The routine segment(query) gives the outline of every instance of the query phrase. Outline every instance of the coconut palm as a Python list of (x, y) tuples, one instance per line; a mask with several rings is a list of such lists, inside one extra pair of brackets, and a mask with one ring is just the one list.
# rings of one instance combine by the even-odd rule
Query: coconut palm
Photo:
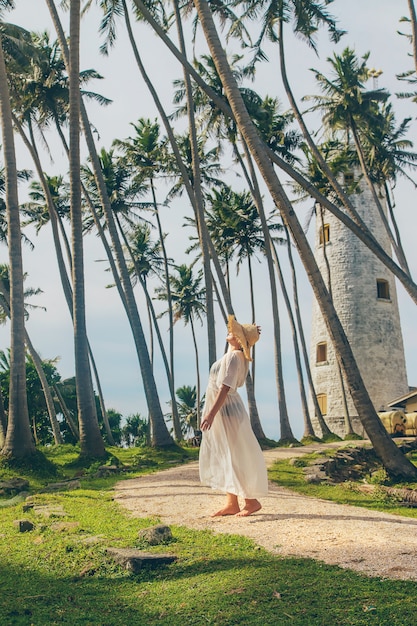
[[(81, 113), (82, 125), (95, 177), (101, 205), (105, 214), (108, 230), (112, 244), (113, 252), (107, 242), (103, 241), (113, 273), (114, 278), (131, 327), (139, 360), (146, 398), (148, 406), (152, 428), (152, 445), (159, 446), (171, 445), (172, 441), (165, 423), (159, 400), (158, 394), (150, 363), (149, 355), (128, 272), (122, 246), (111, 209), (111, 204), (107, 193), (105, 181), (102, 173), (91, 127), (84, 104), (81, 101)], [(68, 47), (65, 35), (55, 4), (53, 0), (46, 0), (47, 5), (56, 31), (66, 67), (68, 73), (70, 65)], [(104, 238), (97, 219), (97, 225), (101, 237)]]
[(176, 390), (176, 394), (179, 400), (178, 405), (182, 428), (184, 437), (187, 438), (196, 436), (198, 429), (197, 425), (198, 423), (198, 416), (201, 412), (203, 408), (203, 400), (200, 400), (200, 408), (198, 411), (197, 402), (197, 395), (196, 386), (184, 385)]
[(246, 142), (267, 185), (273, 199), (280, 211), (283, 220), (290, 230), (325, 320), (357, 410), (366, 431), (385, 467), (393, 475), (413, 478), (417, 477), (417, 470), (400, 451), (384, 429), (377, 415), (364, 385), (354, 357), (330, 298), (303, 230), (293, 209), (277, 178), (269, 156), (247, 112), (227, 62), (226, 56), (216, 29), (210, 8), (206, 0), (196, 0), (194, 2), (209, 49), (214, 59), (240, 131)]
[(166, 155), (165, 140), (160, 138), (159, 124), (148, 119), (140, 118), (136, 124), (132, 124), (136, 132), (135, 136), (122, 141), (115, 141), (114, 145), (120, 148), (125, 156), (128, 166), (132, 167), (135, 173), (134, 178), (141, 182), (148, 187), (151, 197), (150, 205), (156, 220), (159, 235), (160, 245), (163, 257), (165, 282), (168, 292), (168, 307), (170, 339), (169, 343), (170, 365), (170, 382), (174, 432), (177, 439), (181, 439), (181, 431), (174, 391), (174, 356), (172, 303), (170, 297), (168, 257), (165, 242), (165, 236), (162, 228), (155, 184), (158, 176), (165, 169)]
[[(29, 457), (35, 453), (35, 447), (30, 428), (26, 392), (26, 374), (25, 351), (23, 276), (21, 245), (21, 233), (19, 211), (16, 159), (13, 132), (12, 115), (5, 59), (3, 48), (5, 38), (3, 21), (1, 22), (0, 43), (0, 113), (2, 129), (6, 190), (6, 206), (8, 229), (8, 240), (10, 275), (11, 348), (10, 381), (8, 426), (5, 441), (0, 454), (11, 457)], [(0, 21), (3, 17), (4, 9), (13, 8), (15, 2), (3, 0), (0, 5)]]
[[(41, 358), (35, 349), (25, 327), (25, 343), (41, 383), (50, 420), (55, 444), (59, 444), (63, 443), (62, 437), (57, 419), (55, 408), (50, 387), (45, 374)], [(4, 264), (0, 264), (0, 323), (5, 323), (7, 319), (10, 319), (10, 286), (9, 267)], [(24, 298), (39, 294), (41, 290), (27, 289), (24, 292)], [(28, 308), (35, 308), (31, 305), (25, 302), (25, 317), (28, 318)], [(24, 279), (27, 277), (25, 273)]]
[[(195, 320), (199, 320), (202, 324), (205, 311), (205, 289), (201, 285), (203, 278), (203, 271), (200, 269), (194, 277), (192, 266), (183, 264), (175, 268), (177, 275), (170, 273), (170, 294), (173, 306), (174, 318), (173, 324), (182, 319), (185, 325), (190, 324), (195, 354), (197, 386), (197, 428), (200, 424), (200, 403), (201, 393), (199, 359), (199, 354), (197, 341), (195, 331)], [(162, 300), (168, 300), (167, 290), (163, 288), (157, 289), (158, 298)]]

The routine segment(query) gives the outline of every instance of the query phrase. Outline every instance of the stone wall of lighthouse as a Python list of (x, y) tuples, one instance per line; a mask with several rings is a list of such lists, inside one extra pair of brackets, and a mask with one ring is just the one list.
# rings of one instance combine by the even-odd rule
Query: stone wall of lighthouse
[[(368, 392), (377, 411), (386, 410), (389, 401), (408, 392), (406, 368), (395, 281), (391, 273), (353, 233), (326, 210), (317, 208), (315, 242), (315, 256), (326, 282), (328, 274), (325, 252), (330, 270), (332, 294), (335, 307), (348, 338)], [(333, 432), (343, 437), (345, 433), (345, 413), (339, 373), (334, 351), (318, 305), (314, 301), (313, 306), (310, 359), (315, 390), (326, 421)], [(351, 197), (352, 202), (372, 233), (385, 250), (391, 253), (390, 243), (369, 189), (363, 186), (362, 192)], [(365, 434), (345, 383), (348, 409), (353, 428), (360, 435)], [(321, 434), (314, 415), (314, 407), (310, 399), (310, 410), (316, 433)], [(323, 219), (319, 216), (322, 210)]]

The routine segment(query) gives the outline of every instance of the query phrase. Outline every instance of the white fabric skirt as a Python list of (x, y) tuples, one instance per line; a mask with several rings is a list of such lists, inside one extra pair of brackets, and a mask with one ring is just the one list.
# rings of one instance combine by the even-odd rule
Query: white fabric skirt
[[(249, 499), (263, 496), (268, 493), (268, 483), (266, 465), (261, 449), (251, 427), (250, 420), (240, 395), (235, 391), (230, 389), (223, 406), (215, 417), (210, 430), (204, 431), (199, 456), (200, 479), (203, 484), (219, 491), (230, 493)], [(206, 402), (205, 413), (212, 406), (217, 394), (217, 389), (210, 384), (206, 392)]]

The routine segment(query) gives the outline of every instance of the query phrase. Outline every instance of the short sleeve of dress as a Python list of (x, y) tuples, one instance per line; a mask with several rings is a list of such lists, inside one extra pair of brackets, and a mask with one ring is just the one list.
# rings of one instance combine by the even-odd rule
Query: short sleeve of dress
[(238, 387), (238, 383), (240, 376), (242, 352), (238, 351), (233, 351), (226, 355), (226, 360), (224, 374), (219, 381), (220, 385), (223, 384), (229, 387), (234, 390)]

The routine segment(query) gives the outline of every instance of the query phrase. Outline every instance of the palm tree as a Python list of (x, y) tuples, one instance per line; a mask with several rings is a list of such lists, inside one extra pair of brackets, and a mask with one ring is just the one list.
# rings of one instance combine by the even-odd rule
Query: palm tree
[(200, 406), (199, 411), (197, 405), (197, 395), (196, 386), (184, 385), (176, 390), (176, 394), (179, 400), (178, 405), (182, 428), (184, 437), (196, 436), (198, 429), (198, 416), (201, 412), (203, 408), (203, 399), (200, 400)]
[[(185, 325), (190, 324), (195, 352), (197, 387), (197, 428), (200, 424), (200, 403), (201, 393), (199, 359), (199, 354), (195, 331), (194, 320), (197, 319), (202, 323), (205, 312), (205, 290), (201, 285), (203, 278), (203, 272), (201, 269), (197, 272), (197, 276), (194, 276), (192, 267), (183, 264), (175, 268), (177, 272), (177, 276), (172, 274), (170, 276), (171, 297), (173, 305), (174, 319), (174, 324), (179, 320), (183, 320)], [(157, 291), (159, 300), (167, 300), (167, 290), (160, 287)]]
[(177, 440), (181, 439), (181, 431), (175, 397), (174, 368), (173, 318), (172, 305), (170, 297), (168, 257), (165, 244), (165, 236), (162, 228), (155, 186), (157, 175), (165, 169), (166, 155), (165, 140), (160, 138), (159, 125), (156, 120), (152, 122), (148, 119), (140, 118), (136, 124), (132, 124), (136, 132), (135, 136), (122, 141), (115, 141), (114, 145), (120, 148), (125, 155), (128, 165), (135, 169), (135, 178), (148, 185), (151, 196), (151, 205), (156, 220), (164, 265), (165, 282), (168, 292), (168, 307), (170, 342), (169, 340), (171, 401), (173, 414), (174, 433)]
[(79, 64), (80, 0), (74, 0), (70, 6), (69, 88), (69, 149), (71, 230), (72, 260), (73, 311), (76, 380), (81, 456), (101, 458), (106, 455), (104, 444), (99, 427), (92, 384), (86, 328), (83, 239), (81, 196), (80, 159), (80, 99)]
[(366, 431), (385, 467), (391, 474), (416, 479), (417, 470), (396, 446), (380, 422), (364, 385), (354, 357), (323, 280), (301, 225), (277, 177), (270, 159), (269, 153), (265, 148), (247, 112), (230, 69), (214, 23), (212, 14), (206, 0), (195, 0), (195, 5), (206, 40), (222, 80), (227, 97), (241, 132), (267, 185), (273, 199), (280, 211), (283, 220), (290, 230), (325, 320), (339, 360), (347, 380), (357, 410)]
[[(35, 349), (25, 327), (25, 342), (28, 351), (31, 357), (41, 383), (50, 420), (55, 444), (61, 444), (63, 441), (56, 415), (55, 407), (52, 396), (51, 390), (44, 371), (41, 358)], [(0, 323), (5, 323), (6, 319), (10, 319), (10, 283), (9, 270), (8, 266), (4, 264), (0, 264)], [(41, 290), (26, 289), (24, 293), (25, 298), (38, 294)], [(25, 317), (28, 317), (27, 309), (32, 305), (25, 304)]]
[(341, 55), (334, 54), (333, 58), (328, 59), (333, 71), (333, 80), (324, 76), (321, 72), (314, 70), (316, 79), (324, 95), (318, 96), (306, 96), (305, 100), (312, 100), (316, 103), (311, 110), (324, 110), (323, 123), (331, 129), (340, 130), (345, 134), (348, 145), (352, 136), (363, 175), (371, 192), (382, 222), (388, 235), (398, 260), (403, 270), (409, 273), (406, 259), (403, 251), (393, 235), (376, 189), (371, 177), (361, 138), (361, 129), (375, 126), (375, 122), (378, 118), (378, 103), (387, 101), (388, 93), (382, 89), (364, 90), (364, 83), (369, 79), (369, 71), (366, 64), (369, 54), (364, 55), (360, 63), (355, 53), (351, 48), (346, 48)]
[[(23, 273), (21, 247), (21, 233), (19, 211), (16, 159), (13, 132), (12, 116), (5, 59), (3, 48), (4, 37), (2, 27), (0, 35), (0, 111), (2, 131), (6, 189), (6, 209), (7, 213), (10, 279), (11, 348), (9, 409), (7, 433), (1, 454), (10, 457), (25, 458), (29, 457), (35, 453), (35, 447), (30, 428), (26, 391), (25, 337), (24, 332), (24, 310)], [(11, 0), (3, 0), (0, 5), (0, 19), (5, 8), (13, 8), (14, 4)]]
[[(165, 423), (151, 366), (147, 347), (140, 318), (138, 312), (123, 252), (123, 248), (118, 235), (104, 178), (102, 173), (90, 123), (83, 103), (81, 100), (81, 111), (82, 125), (95, 177), (101, 205), (104, 211), (116, 261), (114, 261), (109, 244), (103, 240), (119, 293), (127, 314), (137, 350), (147, 403), (152, 424), (152, 444), (156, 446), (165, 446), (173, 443)], [(67, 71), (70, 67), (68, 46), (55, 4), (53, 0), (46, 0), (64, 58)], [(116, 264), (120, 275), (116, 274)], [(98, 222), (96, 226), (100, 229)], [(104, 234), (99, 230), (101, 236)]]

